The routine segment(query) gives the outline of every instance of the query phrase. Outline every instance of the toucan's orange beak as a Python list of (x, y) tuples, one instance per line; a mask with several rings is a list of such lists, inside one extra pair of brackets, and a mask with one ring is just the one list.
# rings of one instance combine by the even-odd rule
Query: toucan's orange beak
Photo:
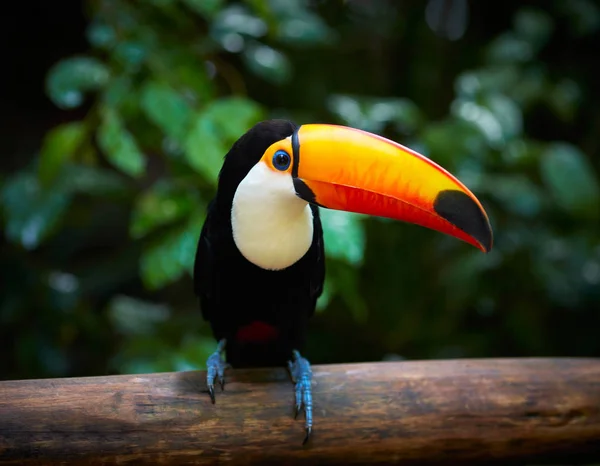
[(487, 253), (492, 247), (493, 235), (487, 214), (478, 200), (463, 184), (439, 165), (419, 154), (397, 143), (367, 132), (341, 126), (318, 124), (301, 125), (292, 138), (294, 165), (293, 175), (298, 195), (306, 200), (327, 208), (390, 218), (412, 223), (445, 233), (463, 240)]

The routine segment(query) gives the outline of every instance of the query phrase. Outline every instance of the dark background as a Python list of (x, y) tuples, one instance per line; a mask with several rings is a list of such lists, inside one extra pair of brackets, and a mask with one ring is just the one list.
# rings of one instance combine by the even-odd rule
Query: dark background
[(600, 5), (590, 0), (477, 2), (453, 0), (405, 1), (249, 1), (245, 2), (156, 0), (145, 2), (106, 1), (14, 3), (1, 17), (1, 220), (0, 375), (2, 379), (106, 374), (201, 368), (214, 345), (191, 290), (190, 268), (206, 204), (214, 192), (215, 173), (228, 147), (254, 122), (267, 117), (288, 117), (300, 122), (334, 122), (377, 132), (419, 150), (453, 172), (475, 192), (489, 212), (495, 234), (495, 249), (487, 256), (464, 243), (418, 227), (335, 212), (324, 212), (328, 261), (327, 290), (313, 323), (307, 355), (314, 363), (394, 359), (513, 356), (600, 356), (600, 260), (598, 158), (600, 118), (597, 61), (600, 43)]

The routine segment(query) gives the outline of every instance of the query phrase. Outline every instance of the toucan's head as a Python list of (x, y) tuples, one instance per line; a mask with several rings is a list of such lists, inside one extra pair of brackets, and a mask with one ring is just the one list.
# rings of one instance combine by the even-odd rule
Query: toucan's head
[[(434, 162), (400, 144), (364, 131), (341, 126), (322, 124), (295, 125), (284, 120), (269, 120), (255, 125), (232, 147), (221, 170), (218, 195), (231, 207), (233, 235), (240, 250), (249, 260), (265, 268), (276, 269), (286, 267), (302, 256), (311, 244), (313, 232), (312, 212), (308, 203), (322, 207), (395, 219), (420, 225), (459, 238), (488, 253), (492, 246), (492, 232), (487, 215), (479, 201), (460, 181)], [(289, 257), (281, 257), (283, 252), (289, 252)]]

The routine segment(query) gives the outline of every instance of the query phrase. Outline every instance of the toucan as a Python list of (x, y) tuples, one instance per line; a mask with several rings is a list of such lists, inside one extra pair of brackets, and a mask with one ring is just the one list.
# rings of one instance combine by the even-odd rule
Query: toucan
[(207, 386), (211, 401), (215, 403), (214, 383), (218, 379), (223, 390), (226, 367), (260, 367), (287, 366), (295, 386), (296, 415), (303, 410), (305, 417), (305, 444), (313, 429), (311, 381), (312, 373), (310, 363), (302, 355), (309, 322), (323, 289), (325, 274), (325, 250), (319, 208), (326, 208), (389, 218), (420, 225), (456, 237), (487, 253), (492, 247), (493, 237), (489, 219), (480, 202), (466, 186), (435, 162), (400, 144), (363, 130), (331, 124), (296, 124), (286, 120), (268, 120), (257, 123), (236, 141), (225, 156), (219, 175), (216, 195), (209, 204), (198, 242), (194, 268), (194, 289), (198, 297), (203, 318), (209, 322), (217, 344), (216, 351), (207, 359)]

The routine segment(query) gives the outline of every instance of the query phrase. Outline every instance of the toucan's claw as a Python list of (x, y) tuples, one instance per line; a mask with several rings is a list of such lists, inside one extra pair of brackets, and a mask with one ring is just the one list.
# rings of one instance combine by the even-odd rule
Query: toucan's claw
[(226, 341), (223, 338), (218, 344), (215, 352), (211, 354), (207, 360), (207, 382), (208, 392), (212, 403), (215, 404), (214, 380), (218, 378), (222, 392), (224, 389), (225, 384), (224, 373), (225, 369), (230, 366), (221, 358), (221, 354), (224, 349)]
[(305, 445), (308, 441), (311, 435), (312, 429), (311, 427), (307, 427), (306, 430), (306, 434), (302, 444)]
[(299, 351), (293, 350), (293, 361), (287, 362), (292, 380), (295, 384), (295, 419), (301, 411), (304, 410), (305, 416), (305, 423), (306, 435), (303, 442), (303, 445), (307, 443), (311, 435), (313, 423), (312, 414), (312, 389), (311, 385), (312, 377), (312, 371), (309, 361), (300, 355)]

